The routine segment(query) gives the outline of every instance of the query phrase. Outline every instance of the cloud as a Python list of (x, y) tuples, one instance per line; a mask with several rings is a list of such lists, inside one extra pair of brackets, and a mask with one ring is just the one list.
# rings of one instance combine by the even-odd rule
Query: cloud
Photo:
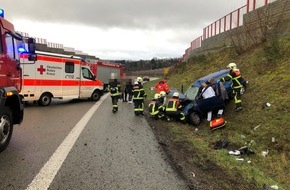
[[(39, 37), (51, 39), (54, 42), (64, 43), (68, 45), (78, 46), (76, 49), (90, 50), (101, 53), (109, 58), (108, 48), (112, 51), (117, 52), (116, 55), (129, 55), (125, 57), (130, 57), (140, 51), (140, 56), (166, 55), (166, 50), (168, 50), (168, 56), (182, 56), (183, 53), (193, 39), (202, 35), (202, 29), (208, 24), (220, 18), (231, 11), (241, 6), (244, 1), (235, 0), (234, 2), (230, 0), (164, 0), (68, 0), (51, 0), (47, 1), (31, 0), (11, 0), (1, 2), (8, 18), (13, 21), (17, 29), (25, 30), (29, 33), (40, 35)], [(87, 42), (93, 42), (97, 44), (93, 46)], [(23, 23), (29, 23), (26, 27)], [(124, 50), (128, 50), (127, 54)], [(176, 53), (173, 53), (175, 48)]]

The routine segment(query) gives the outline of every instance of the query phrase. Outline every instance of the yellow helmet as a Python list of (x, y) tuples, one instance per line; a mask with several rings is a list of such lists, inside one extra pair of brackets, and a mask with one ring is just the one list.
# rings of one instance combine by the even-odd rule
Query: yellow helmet
[(137, 82), (142, 82), (143, 81), (141, 77), (137, 77)]
[(160, 94), (156, 93), (154, 96), (154, 99), (156, 99), (160, 98)]
[(227, 68), (232, 69), (236, 69), (237, 67), (236, 63), (229, 63), (227, 67)]
[(161, 97), (165, 97), (166, 95), (165, 91), (161, 91), (160, 94)]

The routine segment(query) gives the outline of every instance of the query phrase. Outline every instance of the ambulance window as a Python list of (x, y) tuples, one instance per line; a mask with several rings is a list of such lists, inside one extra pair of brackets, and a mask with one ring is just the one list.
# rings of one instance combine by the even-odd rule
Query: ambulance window
[(5, 37), (6, 43), (6, 48), (7, 54), (9, 58), (14, 59), (14, 45), (12, 36), (8, 34), (6, 34), (6, 39)]
[(89, 79), (93, 79), (93, 75), (92, 74), (88, 68), (82, 68), (82, 74), (84, 78)]
[(74, 73), (74, 63), (72, 62), (66, 62), (65, 65), (65, 72), (68, 73)]

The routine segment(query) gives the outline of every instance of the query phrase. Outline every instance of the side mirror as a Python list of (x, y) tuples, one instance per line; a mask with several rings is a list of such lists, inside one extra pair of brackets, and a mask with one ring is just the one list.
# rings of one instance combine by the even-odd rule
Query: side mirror
[(27, 40), (28, 46), (28, 53), (29, 51), (28, 60), (31, 61), (37, 61), (37, 56), (35, 52), (36, 50), (36, 42), (34, 38), (28, 38), (28, 42)]
[(29, 53), (34, 54), (35, 54), (36, 46), (36, 42), (34, 38), (28, 38), (28, 49)]
[(31, 61), (37, 61), (37, 55), (35, 54), (29, 54), (28, 56), (28, 60)]

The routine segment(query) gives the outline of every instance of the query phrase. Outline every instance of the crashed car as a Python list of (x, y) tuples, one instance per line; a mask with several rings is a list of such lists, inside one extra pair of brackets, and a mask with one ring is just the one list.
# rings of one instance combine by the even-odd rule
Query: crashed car
[(150, 81), (150, 77), (148, 76), (144, 76), (143, 79), (143, 81)]
[[(230, 99), (233, 98), (233, 92), (231, 86), (232, 81), (228, 81), (221, 83), (219, 80), (229, 74), (229, 69), (225, 69), (210, 74), (195, 81), (187, 90), (184, 94), (180, 93), (180, 97), (181, 103), (184, 107), (183, 112), (186, 118), (187, 122), (197, 126), (201, 123), (202, 118), (206, 117), (208, 111), (212, 110), (215, 115), (219, 109), (225, 109), (225, 99)], [(217, 96), (207, 99), (203, 99), (199, 96), (201, 96), (201, 87), (202, 83), (207, 82), (214, 77), (216, 82), (210, 85), (215, 86), (215, 89)], [(242, 95), (245, 91), (246, 83), (244, 83), (241, 92)], [(224, 97), (223, 94), (224, 88), (227, 94), (227, 98)], [(169, 95), (174, 93), (174, 89), (170, 91)]]

